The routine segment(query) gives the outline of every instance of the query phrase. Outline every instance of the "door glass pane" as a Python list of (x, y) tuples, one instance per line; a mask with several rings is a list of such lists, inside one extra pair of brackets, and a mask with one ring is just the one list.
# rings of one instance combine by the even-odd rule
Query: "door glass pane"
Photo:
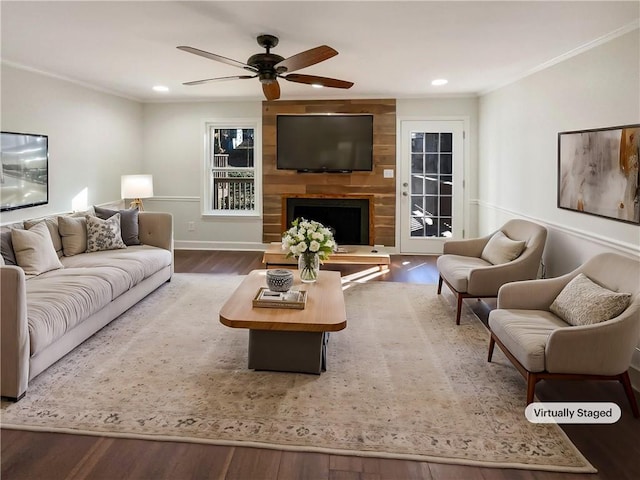
[(438, 152), (439, 134), (437, 133), (425, 133), (426, 145), (426, 149), (425, 151), (430, 153), (433, 152)]
[(452, 237), (453, 175), (453, 134), (449, 132), (411, 132), (411, 156), (412, 162), (411, 169), (410, 196), (411, 194), (410, 219), (411, 237)]
[(425, 172), (428, 173), (438, 173), (438, 155), (436, 154), (427, 154), (426, 157), (425, 168)]
[(411, 192), (415, 194), (420, 194), (424, 193), (423, 186), (423, 176), (418, 174), (415, 174), (411, 176)]
[(430, 217), (434, 217), (438, 216), (439, 209), (438, 206), (438, 196), (425, 196), (424, 201), (425, 215)]
[(425, 194), (433, 195), (437, 195), (438, 193), (438, 184), (437, 177), (430, 175), (425, 178), (425, 182), (424, 191)]
[(452, 154), (441, 154), (440, 157), (440, 171), (439, 173), (443, 175), (448, 175), (452, 174)]
[(440, 134), (440, 151), (443, 152), (452, 152), (452, 139), (453, 135), (450, 133), (444, 133)]
[(421, 154), (412, 154), (411, 159), (412, 157), (411, 166), (411, 174), (416, 173), (420, 174), (423, 173), (424, 169), (424, 163), (423, 165), (424, 156)]
[(412, 152), (424, 152), (424, 135), (423, 133), (415, 132), (412, 136)]

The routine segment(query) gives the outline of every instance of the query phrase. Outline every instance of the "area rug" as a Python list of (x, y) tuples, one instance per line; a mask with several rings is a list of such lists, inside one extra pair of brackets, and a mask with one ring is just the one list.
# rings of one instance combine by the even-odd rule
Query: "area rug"
[(459, 327), (455, 325), (452, 298), (436, 295), (435, 286), (384, 282), (345, 284), (348, 328), (329, 335), (328, 370), (320, 375), (248, 371), (247, 366), (248, 331), (225, 327), (218, 322), (218, 310), (242, 279), (241, 275), (175, 274), (172, 281), (160, 288), (36, 378), (20, 402), (2, 404), (2, 428), (10, 428), (235, 445), (407, 459), (458, 464), (574, 472), (596, 471), (555, 424), (530, 424), (524, 417), (525, 386), (521, 377), (499, 351), (487, 362), (488, 331), (467, 308)]

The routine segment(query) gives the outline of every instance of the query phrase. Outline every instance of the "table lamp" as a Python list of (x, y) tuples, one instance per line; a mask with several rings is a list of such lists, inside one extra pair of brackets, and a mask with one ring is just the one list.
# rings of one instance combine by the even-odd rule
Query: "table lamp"
[(124, 199), (128, 198), (133, 199), (130, 205), (130, 208), (136, 208), (141, 211), (144, 211), (142, 198), (148, 198), (153, 197), (153, 177), (149, 174), (142, 174), (138, 175), (121, 175), (121, 197)]

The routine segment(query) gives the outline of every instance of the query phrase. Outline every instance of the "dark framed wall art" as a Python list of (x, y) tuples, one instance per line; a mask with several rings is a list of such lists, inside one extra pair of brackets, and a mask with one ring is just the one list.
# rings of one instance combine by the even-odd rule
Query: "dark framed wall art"
[(6, 211), (48, 204), (48, 135), (8, 132), (0, 132), (0, 158), (1, 162), (0, 179), (0, 211)]
[(639, 168), (640, 150), (640, 124), (578, 131), (559, 132), (558, 137), (558, 190), (557, 207), (613, 219), (619, 221), (640, 225), (640, 172)]

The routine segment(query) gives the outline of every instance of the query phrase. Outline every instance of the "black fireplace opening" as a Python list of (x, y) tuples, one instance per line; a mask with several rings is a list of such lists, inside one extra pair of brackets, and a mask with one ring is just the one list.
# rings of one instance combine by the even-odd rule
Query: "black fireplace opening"
[(337, 245), (369, 245), (369, 199), (321, 198), (287, 198), (286, 206), (287, 218), (287, 224), (286, 228), (290, 228), (292, 221), (299, 217), (320, 222), (325, 226), (333, 228), (335, 232), (334, 237)]

